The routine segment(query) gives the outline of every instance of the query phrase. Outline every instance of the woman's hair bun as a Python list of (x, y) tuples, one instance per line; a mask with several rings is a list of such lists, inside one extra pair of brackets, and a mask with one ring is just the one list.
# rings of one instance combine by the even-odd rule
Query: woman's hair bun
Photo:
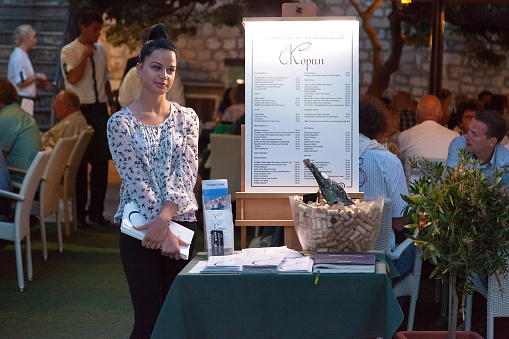
[(148, 40), (166, 39), (169, 40), (170, 36), (169, 32), (165, 26), (164, 24), (160, 23), (153, 25), (150, 30), (148, 36)]

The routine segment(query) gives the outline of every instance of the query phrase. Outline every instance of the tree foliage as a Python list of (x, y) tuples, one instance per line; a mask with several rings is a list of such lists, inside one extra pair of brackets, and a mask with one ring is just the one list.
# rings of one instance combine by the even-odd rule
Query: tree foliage
[[(409, 184), (409, 196), (402, 196), (407, 205), (405, 209), (405, 216), (414, 222), (406, 227), (412, 232), (410, 236), (417, 246), (423, 247), (422, 258), (431, 261), (435, 266), (431, 276), (438, 275), (442, 277), (448, 274), (456, 281), (463, 295), (472, 293), (473, 289), (471, 277), (475, 272), (481, 276), (507, 274), (507, 261), (509, 257), (509, 195), (501, 181), (504, 172), (495, 171), (493, 178), (488, 178), (481, 172), (480, 161), (472, 159), (468, 156), (466, 150), (459, 151), (459, 161), (456, 167), (445, 169), (442, 163), (433, 163), (426, 161), (424, 167), (420, 168), (421, 178)], [(453, 289), (452, 328), (456, 328), (457, 300), (456, 293)], [(419, 165), (415, 162), (414, 167)]]
[[(507, 60), (509, 49), (509, 10), (509, 6), (462, 4), (447, 4), (445, 9), (446, 35), (454, 35), (462, 38), (465, 54), (470, 56), (474, 60), (483, 65), (491, 67), (499, 67)], [(409, 45), (427, 47), (429, 46), (431, 7), (430, 3), (416, 2), (406, 6), (399, 6), (398, 13), (403, 22), (403, 32)]]
[[(404, 45), (429, 48), (430, 44), (432, 7), (431, 3), (414, 1), (410, 4), (403, 5), (397, 2), (392, 2), (392, 11), (388, 18), (390, 23), (391, 47), (389, 56), (386, 60), (382, 60), (382, 54), (381, 45), (377, 31), (372, 28), (371, 23), (375, 10), (381, 6), (383, 0), (374, 0), (367, 2), (356, 0), (349, 0), (350, 4), (355, 8), (362, 22), (362, 26), (368, 35), (373, 47), (373, 79), (368, 89), (367, 94), (380, 97), (389, 85), (391, 74), (398, 70)], [(465, 53), (480, 64), (492, 67), (499, 67), (506, 61), (509, 50), (509, 22), (507, 18), (509, 14), (509, 6), (461, 4), (447, 4), (445, 11), (445, 19), (447, 23), (447, 30), (446, 35), (455, 35), (463, 38), (463, 46)]]
[[(116, 22), (107, 31), (106, 36), (109, 42), (116, 46), (125, 43), (133, 49), (138, 45), (140, 31), (159, 22), (164, 23), (170, 31), (171, 38), (175, 40), (181, 35), (185, 34), (194, 35), (199, 27), (206, 21), (218, 26), (242, 27), (242, 18), (252, 16), (281, 16), (281, 4), (288, 1), (273, 0), (269, 1), (251, 0), (233, 0), (229, 1), (207, 0), (134, 0), (113, 1), (95, 0), (70, 0), (70, 7), (73, 20), (71, 20), (73, 25), (77, 30), (76, 19), (83, 11), (93, 11), (106, 14), (106, 18)], [(78, 35), (78, 31), (71, 32), (71, 39)]]

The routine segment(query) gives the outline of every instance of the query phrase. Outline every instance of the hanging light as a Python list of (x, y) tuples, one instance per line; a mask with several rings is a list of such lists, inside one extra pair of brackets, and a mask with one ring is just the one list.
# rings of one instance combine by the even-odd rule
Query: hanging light
[(409, 4), (413, 1), (411, 0), (401, 0), (399, 1), (403, 4)]

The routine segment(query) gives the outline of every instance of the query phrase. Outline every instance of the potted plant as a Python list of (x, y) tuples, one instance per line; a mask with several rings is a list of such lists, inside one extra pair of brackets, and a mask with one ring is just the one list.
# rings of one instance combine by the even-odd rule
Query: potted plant
[(506, 262), (509, 257), (509, 194), (500, 182), (503, 173), (496, 171), (492, 179), (484, 176), (479, 167), (480, 163), (476, 160), (469, 158), (465, 150), (459, 150), (459, 164), (454, 168), (445, 169), (443, 163), (432, 163), (426, 160), (420, 165), (414, 162), (413, 167), (420, 167), (421, 177), (409, 185), (409, 196), (402, 196), (406, 203), (405, 214), (414, 222), (407, 226), (416, 245), (423, 248), (422, 258), (430, 261), (436, 266), (430, 276), (442, 277), (447, 274), (449, 275), (452, 297), (452, 301), (448, 337), (455, 338), (456, 334), (458, 307), (458, 290), (465, 301), (465, 295), (473, 293), (473, 284), (469, 278), (475, 273), (481, 276), (498, 275), (507, 273)]

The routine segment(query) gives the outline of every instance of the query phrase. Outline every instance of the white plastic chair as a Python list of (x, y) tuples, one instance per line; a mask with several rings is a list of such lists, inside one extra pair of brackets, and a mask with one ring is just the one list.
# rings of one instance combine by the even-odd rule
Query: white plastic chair
[[(422, 264), (421, 258), (422, 250), (420, 247), (416, 246), (415, 251), (415, 255), (413, 267), (411, 272), (398, 282), (396, 284), (393, 289), (396, 297), (407, 296), (411, 297), (409, 308), (407, 327), (407, 331), (412, 331), (415, 315), (416, 304), (418, 299)], [(385, 198), (382, 219), (382, 224), (373, 250), (385, 251), (391, 260), (395, 260), (399, 258), (405, 249), (412, 243), (412, 239), (405, 239), (402, 243), (398, 245), (395, 251), (391, 250), (392, 216), (392, 204), (390, 198)]]
[[(507, 293), (509, 293), (509, 275), (505, 276), (500, 276), (500, 282), (505, 294), (501, 295), (496, 277), (492, 275), (488, 277), (488, 285), (487, 289), (482, 283), (481, 280), (477, 274), (474, 274), (474, 290), (478, 292), (486, 298), (487, 298), (487, 339), (493, 339), (494, 335), (494, 317), (509, 317), (509, 305)], [(466, 332), (471, 330), (472, 303), (473, 296), (471, 295), (467, 296), (466, 303), (465, 328)]]
[(68, 159), (64, 173), (63, 181), (61, 189), (62, 194), (64, 217), (64, 227), (67, 237), (70, 233), (68, 200), (71, 199), (73, 216), (74, 230), (77, 231), (77, 221), (76, 198), (76, 179), (77, 173), (83, 158), (84, 154), (92, 136), (93, 136), (94, 130), (90, 125), (89, 127), (80, 133), (76, 143)]
[(38, 152), (25, 175), (19, 193), (15, 193), (8, 191), (0, 190), (0, 196), (7, 198), (14, 199), (16, 202), (14, 218), (13, 222), (4, 221), (0, 221), (0, 239), (13, 241), (15, 245), (17, 271), (18, 283), (20, 291), (24, 292), (24, 282), (23, 267), (21, 251), (21, 241), (25, 238), (27, 274), (28, 280), (31, 281), (33, 276), (30, 235), (30, 212), (35, 194), (44, 170), (48, 162), (52, 151), (50, 147), (45, 150)]
[(48, 256), (46, 235), (45, 218), (51, 214), (55, 214), (57, 223), (57, 232), (58, 236), (59, 252), (63, 253), (63, 246), (62, 233), (59, 212), (60, 207), (61, 183), (66, 165), (73, 148), (77, 141), (78, 136), (60, 138), (57, 142), (43, 174), (39, 191), (39, 199), (34, 201), (31, 212), (39, 216), (40, 222), (41, 241), (42, 245), (43, 259), (46, 260)]

